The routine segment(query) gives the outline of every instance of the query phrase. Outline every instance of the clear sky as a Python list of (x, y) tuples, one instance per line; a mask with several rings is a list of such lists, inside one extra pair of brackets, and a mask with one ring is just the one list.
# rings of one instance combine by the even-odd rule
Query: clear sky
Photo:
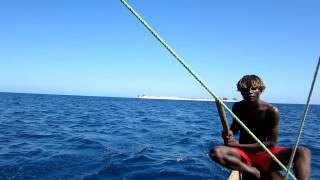
[[(159, 96), (172, 96), (198, 98), (209, 98), (208, 94), (118, 0), (94, 0), (90, 1), (72, 0), (54, 0), (50, 1), (36, 0), (12, 0), (0, 2), (0, 92), (17, 92), (84, 95), (126, 97), (135, 97), (140, 94)], [(261, 98), (267, 101), (285, 103), (305, 103), (310, 87), (316, 64), (320, 55), (320, 1), (296, 1), (292, 0), (276, 1), (247, 1), (177, 0), (127, 0), (133, 7), (168, 43), (184, 59), (209, 87), (213, 91), (221, 97), (242, 98), (236, 90), (236, 83), (244, 74), (257, 74), (265, 81), (267, 88)], [(312, 102), (320, 105), (320, 83), (318, 77)]]

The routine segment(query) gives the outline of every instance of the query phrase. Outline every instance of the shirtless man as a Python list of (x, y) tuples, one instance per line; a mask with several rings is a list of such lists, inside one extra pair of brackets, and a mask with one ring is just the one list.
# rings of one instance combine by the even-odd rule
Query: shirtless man
[[(242, 121), (284, 165), (288, 164), (292, 150), (292, 148), (288, 148), (276, 146), (278, 136), (279, 112), (277, 108), (266, 102), (260, 100), (260, 96), (266, 87), (263, 82), (257, 75), (247, 75), (242, 77), (237, 84), (237, 88), (240, 92), (243, 98), (243, 100), (234, 104), (232, 110)], [(210, 156), (212, 160), (225, 167), (248, 174), (260, 180), (260, 174), (268, 174), (270, 179), (275, 179), (282, 178), (278, 172), (281, 168), (260, 146), (234, 119), (233, 122), (228, 132), (223, 132), (222, 135), (225, 146), (217, 146), (210, 150)], [(298, 147), (295, 155), (294, 164), (294, 171), (296, 176), (299, 180), (310, 179), (310, 162), (311, 154), (309, 149), (302, 147)], [(235, 134), (240, 131), (240, 135), (239, 142), (234, 139), (233, 134)]]

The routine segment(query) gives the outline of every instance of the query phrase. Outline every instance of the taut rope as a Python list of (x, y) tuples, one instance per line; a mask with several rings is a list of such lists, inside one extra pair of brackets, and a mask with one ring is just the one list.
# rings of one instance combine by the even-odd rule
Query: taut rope
[(287, 171), (285, 180), (287, 180), (289, 175), (289, 170), (290, 170), (293, 163), (293, 161), (295, 154), (297, 148), (300, 140), (303, 129), (304, 123), (306, 119), (307, 113), (309, 108), (310, 102), (311, 97), (313, 92), (314, 86), (319, 69), (320, 63), (320, 56), (316, 68), (313, 78), (313, 79), (309, 93), (309, 94), (305, 108), (303, 117), (300, 125), (299, 132), (297, 136), (295, 145), (291, 154), (291, 155), (288, 167), (288, 171)]

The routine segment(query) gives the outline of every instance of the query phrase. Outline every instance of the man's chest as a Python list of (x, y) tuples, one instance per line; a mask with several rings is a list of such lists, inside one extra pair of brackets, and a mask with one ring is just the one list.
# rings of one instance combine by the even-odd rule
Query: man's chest
[(243, 113), (239, 114), (239, 117), (242, 121), (251, 131), (255, 133), (260, 133), (258, 134), (265, 132), (268, 128), (268, 120), (265, 111), (261, 111), (259, 112)]

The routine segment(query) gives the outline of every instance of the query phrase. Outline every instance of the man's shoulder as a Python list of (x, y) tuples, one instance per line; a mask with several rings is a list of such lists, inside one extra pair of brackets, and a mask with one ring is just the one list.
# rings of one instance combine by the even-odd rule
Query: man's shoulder
[(235, 111), (239, 111), (239, 109), (242, 109), (243, 105), (243, 100), (241, 101), (235, 102), (232, 107), (232, 110)]
[[(266, 114), (268, 118), (267, 118), (270, 122), (274, 122), (275, 123), (279, 122), (279, 118), (280, 114), (278, 108), (273, 105), (269, 103), (266, 103)], [(270, 121), (271, 120), (273, 121)]]
[(270, 113), (279, 113), (279, 112), (278, 108), (271, 104), (266, 102), (263, 102), (263, 106), (262, 104), (263, 108), (265, 108), (266, 111)]
[(233, 104), (233, 107), (238, 107), (243, 106), (244, 102), (244, 100), (240, 100), (242, 101), (238, 101)]

